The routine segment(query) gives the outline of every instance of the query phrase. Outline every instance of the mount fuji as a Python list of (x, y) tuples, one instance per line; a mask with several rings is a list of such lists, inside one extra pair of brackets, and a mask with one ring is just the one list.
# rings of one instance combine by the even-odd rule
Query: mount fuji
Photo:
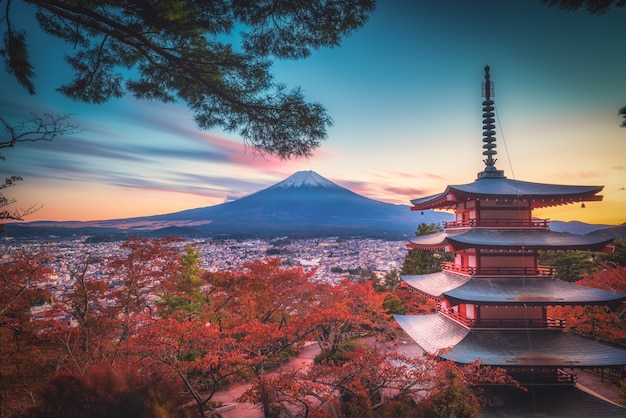
[(454, 217), (450, 213), (426, 211), (422, 214), (411, 212), (409, 206), (382, 202), (365, 197), (336, 184), (313, 171), (299, 171), (280, 182), (248, 196), (226, 203), (167, 214), (137, 218), (87, 222), (37, 222), (7, 225), (6, 233), (15, 236), (33, 235), (38, 229), (48, 235), (83, 234), (92, 235), (118, 233), (122, 232), (136, 236), (186, 236), (209, 237), (225, 236), (242, 237), (273, 237), (280, 236), (303, 237), (347, 236), (393, 239), (412, 237), (419, 223), (437, 223), (450, 220)]

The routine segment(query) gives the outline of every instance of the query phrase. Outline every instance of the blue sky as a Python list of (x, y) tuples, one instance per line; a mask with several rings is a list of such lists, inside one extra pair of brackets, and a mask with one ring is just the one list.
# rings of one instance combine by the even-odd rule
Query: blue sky
[(583, 11), (567, 12), (540, 5), (538, 1), (514, 2), (453, 0), (444, 2), (381, 0), (367, 25), (345, 39), (339, 48), (320, 50), (304, 61), (275, 61), (272, 71), (276, 79), (291, 88), (300, 86), (309, 100), (324, 104), (334, 120), (327, 139), (312, 158), (286, 161), (253, 153), (237, 135), (197, 129), (185, 105), (138, 101), (130, 97), (97, 105), (78, 104), (56, 93), (54, 89), (71, 78), (62, 59), (63, 43), (38, 31), (28, 13), (22, 13), (35, 67), (37, 95), (29, 96), (4, 72), (0, 72), (0, 115), (14, 121), (30, 119), (30, 113), (71, 113), (81, 132), (46, 143), (24, 144), (3, 153), (7, 160), (0, 165), (1, 175), (21, 175), (25, 180), (6, 194), (18, 200), (17, 207), (44, 206), (26, 220), (99, 220), (158, 214), (222, 203), (265, 188), (300, 170), (311, 170), (364, 196), (387, 202), (409, 204), (410, 199), (443, 191), (446, 185), (470, 183), (482, 169), (482, 84), (485, 64), (490, 64), (497, 112), (497, 165), (509, 178), (546, 183), (604, 185), (604, 201), (587, 204), (585, 209), (568, 205), (537, 213), (545, 218), (615, 224), (626, 222), (626, 129), (620, 127), (619, 108), (626, 105), (626, 55), (621, 44), (626, 10), (613, 10), (604, 15), (592, 16)]

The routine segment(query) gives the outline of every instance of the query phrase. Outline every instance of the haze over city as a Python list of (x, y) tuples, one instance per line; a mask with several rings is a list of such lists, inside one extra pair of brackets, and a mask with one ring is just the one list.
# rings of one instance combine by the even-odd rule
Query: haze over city
[(483, 168), (481, 85), (484, 65), (490, 65), (495, 90), (498, 166), (511, 179), (560, 184), (605, 185), (603, 202), (589, 202), (585, 209), (572, 205), (535, 212), (537, 216), (565, 221), (576, 220), (592, 223), (620, 224), (626, 221), (626, 132), (616, 111), (626, 105), (625, 56), (620, 51), (626, 9), (613, 9), (603, 15), (589, 15), (586, 11), (568, 12), (540, 5), (539, 1), (507, 3), (494, 1), (411, 2), (388, 0), (379, 2), (368, 23), (333, 49), (325, 48), (300, 61), (275, 61), (272, 73), (289, 88), (301, 87), (307, 99), (325, 105), (334, 122), (323, 145), (308, 159), (285, 160), (253, 152), (237, 135), (198, 129), (184, 104), (165, 104), (126, 98), (90, 106), (65, 98), (54, 89), (71, 79), (62, 55), (68, 46), (38, 30), (29, 5), (19, 4), (22, 19), (14, 23), (26, 28), (34, 66), (37, 95), (31, 96), (5, 72), (0, 72), (0, 114), (12, 121), (29, 120), (32, 113), (69, 113), (81, 131), (46, 143), (21, 144), (3, 153), (2, 176), (21, 175), (25, 181), (9, 191), (19, 207), (44, 206), (25, 220), (98, 220), (153, 215), (218, 204), (248, 195), (280, 181), (299, 170), (313, 170), (336, 183), (362, 195), (385, 202), (409, 204), (408, 200), (443, 191), (448, 184), (470, 183)]

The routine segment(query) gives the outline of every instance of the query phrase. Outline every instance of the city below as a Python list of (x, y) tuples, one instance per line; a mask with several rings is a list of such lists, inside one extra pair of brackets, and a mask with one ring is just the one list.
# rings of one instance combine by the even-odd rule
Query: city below
[[(184, 247), (190, 244), (201, 254), (200, 266), (203, 270), (212, 272), (241, 270), (246, 263), (276, 257), (280, 258), (284, 264), (295, 267), (300, 266), (307, 272), (314, 271), (311, 281), (337, 284), (352, 275), (362, 273), (369, 274), (374, 273), (381, 278), (391, 270), (399, 270), (408, 251), (406, 241), (389, 241), (373, 239), (345, 239), (334, 237), (296, 240), (283, 237), (269, 240), (258, 239), (250, 240), (208, 240), (204, 239), (183, 240), (176, 243), (182, 253)], [(50, 293), (55, 301), (63, 301), (66, 294), (73, 289), (74, 281), (71, 271), (75, 271), (75, 267), (83, 264), (89, 259), (102, 259), (115, 258), (125, 254), (125, 250), (120, 248), (121, 241), (111, 242), (88, 243), (87, 237), (78, 237), (73, 240), (46, 241), (32, 240), (26, 241), (5, 239), (0, 241), (0, 251), (3, 255), (3, 261), (11, 260), (17, 253), (23, 251), (29, 254), (45, 253), (54, 255), (53, 263), (49, 266), (53, 271), (39, 286)], [(94, 263), (90, 266), (89, 277), (110, 281), (111, 286), (115, 286), (116, 278), (108, 277), (104, 269), (104, 263)]]

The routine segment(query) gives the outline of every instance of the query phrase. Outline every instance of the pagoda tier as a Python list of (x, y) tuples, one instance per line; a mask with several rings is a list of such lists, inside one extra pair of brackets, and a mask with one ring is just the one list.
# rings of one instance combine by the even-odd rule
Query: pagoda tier
[(540, 330), (471, 330), (441, 314), (429, 315), (394, 315), (395, 320), (419, 346), (429, 353), (438, 353), (442, 358), (465, 364), (480, 360), (483, 365), (509, 368), (514, 367), (564, 367), (581, 368), (604, 367), (622, 367), (626, 362), (626, 350), (613, 347), (585, 338), (560, 331)]
[(470, 209), (461, 206), (469, 201), (482, 202), (486, 205), (491, 201), (491, 207), (496, 206), (503, 207), (510, 206), (516, 210), (520, 208), (533, 209), (568, 204), (602, 200), (602, 196), (596, 194), (603, 190), (603, 186), (589, 186), (561, 185), (529, 182), (514, 180), (502, 176), (480, 178), (469, 184), (448, 186), (444, 192), (430, 196), (411, 200), (413, 210), (440, 209)]
[(548, 277), (472, 278), (446, 272), (438, 272), (433, 274), (402, 276), (403, 281), (410, 287), (428, 297), (449, 302), (449, 306), (455, 306), (461, 304), (471, 304), (477, 307), (493, 305), (498, 306), (519, 306), (520, 304), (536, 306), (571, 306), (578, 305), (589, 306), (593, 305), (602, 306), (607, 306), (612, 309), (617, 308), (626, 297), (626, 293), (585, 287)]
[(437, 233), (414, 237), (409, 240), (409, 248), (435, 249), (446, 249), (452, 251), (456, 251), (470, 248), (504, 250), (516, 249), (521, 250), (567, 250), (600, 251), (614, 239), (593, 234), (583, 235), (575, 235), (544, 230), (521, 229), (517, 230), (485, 229), (448, 230)]

